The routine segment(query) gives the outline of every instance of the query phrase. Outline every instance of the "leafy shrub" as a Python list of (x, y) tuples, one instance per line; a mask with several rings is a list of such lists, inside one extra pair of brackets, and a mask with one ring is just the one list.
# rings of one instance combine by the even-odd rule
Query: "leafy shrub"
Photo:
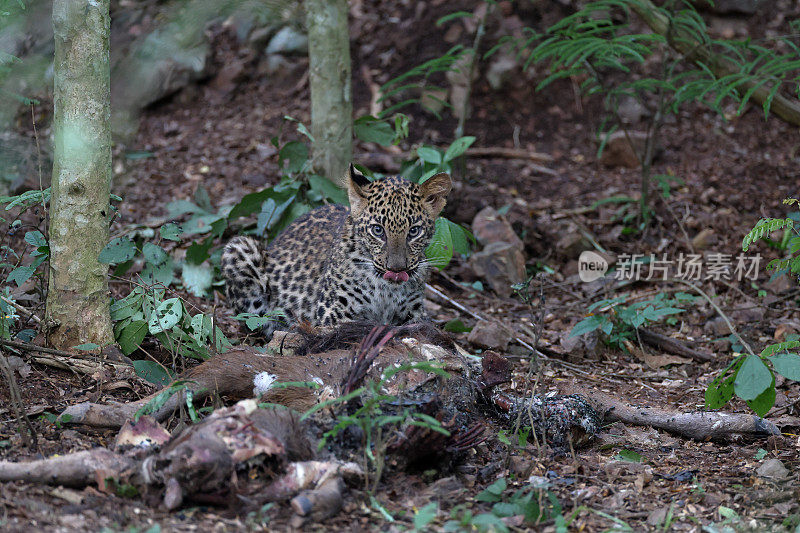
[[(800, 335), (787, 335), (785, 342), (774, 343), (767, 346), (757, 355), (753, 352), (739, 354), (718, 377), (710, 383), (705, 393), (705, 403), (708, 408), (717, 409), (722, 407), (732, 399), (734, 394), (746, 402), (748, 406), (760, 416), (764, 416), (774, 405), (776, 396), (775, 383), (775, 373), (779, 374), (790, 380), (800, 381), (800, 355), (790, 351), (800, 347)], [(743, 251), (747, 251), (752, 243), (761, 239), (768, 239), (769, 232), (784, 229), (782, 241), (786, 245), (778, 248), (788, 251), (787, 257), (773, 260), (767, 265), (767, 269), (776, 271), (774, 276), (787, 275), (797, 275), (800, 282), (800, 234), (794, 224), (800, 213), (794, 213), (785, 219), (761, 218), (744, 237), (742, 245)], [(786, 199), (784, 205), (800, 204), (797, 199)], [(749, 347), (739, 345), (740, 349), (749, 351)]]
[(576, 324), (570, 332), (570, 337), (582, 335), (599, 329), (605, 336), (607, 342), (626, 351), (625, 342), (636, 338), (635, 330), (666, 318), (667, 323), (674, 324), (677, 320), (672, 316), (685, 310), (677, 306), (694, 302), (697, 297), (678, 291), (671, 299), (665, 293), (661, 293), (650, 299), (626, 306), (622, 305), (629, 299), (627, 295), (598, 301), (589, 306), (588, 310), (591, 314)]

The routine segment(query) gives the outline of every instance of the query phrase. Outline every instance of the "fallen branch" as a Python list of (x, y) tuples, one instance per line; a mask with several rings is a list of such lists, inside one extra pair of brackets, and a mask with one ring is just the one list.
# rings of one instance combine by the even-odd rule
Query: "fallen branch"
[(645, 328), (639, 328), (638, 333), (641, 341), (652, 347), (671, 354), (694, 359), (702, 362), (715, 361), (716, 359), (713, 354), (693, 350), (678, 340), (652, 331)]
[(134, 465), (136, 461), (112, 452), (104, 448), (95, 449), (82, 451), (67, 455), (23, 463), (7, 461), (0, 461), (0, 481), (6, 482), (20, 480), (30, 483), (59, 485), (75, 487), (83, 487), (96, 481), (97, 472), (115, 472), (120, 473)]
[(549, 162), (553, 161), (553, 157), (548, 154), (530, 151), (530, 150), (501, 147), (473, 147), (466, 150), (466, 155), (472, 157), (493, 157), (515, 159), (524, 159), (541, 162)]
[(580, 390), (580, 394), (608, 421), (619, 421), (630, 424), (657, 428), (679, 435), (697, 440), (706, 440), (710, 439), (729, 440), (744, 437), (750, 438), (780, 435), (779, 429), (771, 422), (754, 415), (705, 411), (683, 412), (655, 408), (630, 406), (615, 398), (603, 393)]
[(103, 369), (103, 365), (110, 365), (116, 368), (125, 368), (131, 366), (123, 361), (114, 361), (108, 358), (114, 355), (101, 355), (93, 354), (89, 355), (69, 352), (52, 348), (44, 347), (25, 342), (7, 339), (0, 339), (0, 344), (23, 352), (44, 354), (46, 355), (27, 355), (29, 360), (40, 364), (81, 374), (91, 375)]

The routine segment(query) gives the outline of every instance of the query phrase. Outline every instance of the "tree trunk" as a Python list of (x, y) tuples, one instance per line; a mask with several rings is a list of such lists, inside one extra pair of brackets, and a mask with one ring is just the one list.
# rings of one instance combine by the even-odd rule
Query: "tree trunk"
[(49, 286), (46, 304), (46, 326), (49, 343), (61, 349), (88, 342), (104, 345), (114, 341), (110, 320), (107, 266), (98, 262), (98, 255), (109, 239), (108, 218), (111, 169), (109, 38), (110, 25), (109, 0), (54, 0), (53, 23), (55, 39), (54, 84), (54, 157), (49, 243), (51, 252)]
[(351, 162), (352, 148), (351, 62), (349, 48), (348, 5), (347, 0), (307, 0), (305, 4), (309, 43), (309, 81), (311, 93), (311, 113), (312, 133), (314, 137), (312, 163), (314, 171), (326, 177), (338, 185), (343, 187), (345, 173)]

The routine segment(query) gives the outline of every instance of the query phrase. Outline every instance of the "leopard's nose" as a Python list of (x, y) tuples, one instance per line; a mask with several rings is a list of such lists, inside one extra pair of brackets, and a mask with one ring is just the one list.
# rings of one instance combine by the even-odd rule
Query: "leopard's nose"
[(407, 270), (408, 266), (407, 258), (405, 256), (398, 254), (396, 255), (390, 254), (387, 260), (386, 267), (388, 271), (399, 272), (403, 272)]

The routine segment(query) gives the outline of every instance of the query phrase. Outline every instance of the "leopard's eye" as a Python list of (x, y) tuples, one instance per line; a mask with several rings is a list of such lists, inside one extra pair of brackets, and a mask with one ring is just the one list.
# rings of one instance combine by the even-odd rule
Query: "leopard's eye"
[(383, 237), (384, 233), (384, 227), (379, 224), (373, 224), (370, 228), (371, 233), (375, 236), (381, 238)]
[(421, 234), (422, 230), (421, 226), (412, 226), (408, 231), (408, 238), (412, 239), (417, 237)]

